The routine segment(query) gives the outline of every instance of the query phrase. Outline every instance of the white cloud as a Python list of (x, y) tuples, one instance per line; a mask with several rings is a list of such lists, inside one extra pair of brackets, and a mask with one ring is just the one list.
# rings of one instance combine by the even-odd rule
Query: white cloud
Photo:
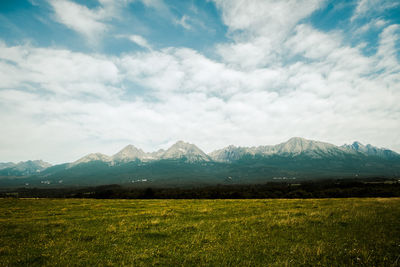
[(93, 42), (108, 30), (107, 24), (103, 21), (107, 16), (107, 12), (102, 8), (98, 8), (93, 10), (88, 8), (85, 6), (66, 0), (50, 0), (49, 2), (53, 8), (55, 13), (55, 17), (57, 21), (65, 25), (69, 28), (87, 37), (91, 41)]
[[(8, 89), (15, 88), (34, 88), (71, 97), (78, 97), (83, 94), (87, 94), (103, 98), (109, 98), (117, 94), (121, 90), (114, 87), (119, 81), (119, 70), (111, 60), (99, 55), (88, 55), (81, 53), (75, 53), (68, 50), (45, 48), (37, 48), (27, 45), (10, 47), (0, 43), (0, 68), (3, 69), (2, 75), (4, 79), (0, 85), (0, 88)], [(38, 88), (34, 87), (39, 84)]]
[(298, 21), (308, 16), (322, 5), (322, 1), (314, 0), (277, 1), (272, 1), (256, 0), (252, 1), (236, 0), (214, 0), (218, 8), (220, 8), (222, 12), (222, 16), (224, 23), (228, 26), (231, 31), (245, 30), (246, 34), (257, 35), (261, 34), (275, 38), (278, 36), (286, 34), (290, 29), (294, 27)]
[(150, 44), (149, 44), (145, 38), (139, 35), (128, 35), (130, 36), (126, 36), (129, 40), (138, 45), (144, 48), (146, 48), (150, 50), (152, 49)]
[[(191, 49), (169, 49), (124, 55), (119, 58), (107, 58), (96, 55), (86, 55), (58, 49), (42, 49), (29, 46), (9, 47), (3, 44), (0, 49), (1, 61), (6, 77), (11, 77), (8, 83), (2, 83), (3, 89), (0, 94), (1, 113), (10, 115), (0, 117), (0, 122), (6, 130), (1, 132), (0, 140), (7, 140), (7, 144), (2, 144), (4, 154), (11, 159), (21, 159), (21, 154), (37, 159), (39, 150), (51, 161), (73, 160), (86, 153), (96, 151), (113, 153), (128, 142), (151, 151), (181, 138), (195, 143), (207, 151), (233, 143), (240, 145), (255, 145), (278, 143), (294, 135), (338, 143), (349, 142), (356, 138), (382, 146), (393, 147), (398, 140), (399, 96), (399, 75), (391, 62), (391, 71), (374, 74), (390, 49), (395, 27), (388, 27), (382, 35), (380, 52), (372, 58), (365, 57), (357, 49), (343, 46), (337, 34), (324, 34), (306, 25), (299, 25), (296, 29), (296, 34), (286, 41), (294, 54), (306, 57), (312, 61), (255, 69), (237, 69), (225, 63), (212, 60)], [(146, 89), (144, 97), (137, 96), (129, 101), (119, 95), (123, 93), (117, 89), (125, 81), (131, 81)], [(27, 130), (31, 135), (21, 145), (17, 144)], [(96, 95), (91, 101), (81, 98), (87, 94)], [(52, 135), (46, 144), (41, 141), (46, 134)], [(43, 94), (39, 90), (46, 90), (52, 94)], [(70, 152), (60, 155), (60, 149)], [(12, 122), (24, 118), (17, 124)], [(31, 154), (26, 154), (27, 146)], [(296, 42), (300, 38), (305, 42)], [(128, 91), (133, 88), (123, 87)], [(16, 89), (22, 86), (24, 90)]]
[(397, 50), (395, 46), (397, 41), (400, 39), (400, 25), (396, 24), (392, 24), (394, 25), (390, 25), (384, 29), (380, 36), (380, 40), (377, 55), (380, 59), (378, 67), (384, 68), (391, 72), (399, 72), (400, 68), (399, 63), (397, 59)]
[(160, 9), (163, 9), (167, 8), (164, 2), (162, 1), (164, 0), (142, 0), (143, 4), (145, 4), (147, 6)]
[(353, 21), (357, 19), (365, 17), (368, 15), (375, 14), (379, 14), (385, 10), (397, 7), (400, 5), (398, 2), (390, 0), (359, 0), (356, 7), (355, 11), (352, 17), (351, 16), (351, 21)]
[(179, 25), (186, 29), (187, 30), (191, 30), (192, 28), (192, 27), (188, 22), (190, 18), (189, 16), (185, 15), (184, 15), (180, 18), (182, 19), (175, 19), (175, 24)]
[(360, 27), (353, 32), (353, 34), (363, 34), (367, 32), (372, 29), (380, 29), (387, 25), (388, 23), (389, 22), (382, 19), (374, 19)]
[[(79, 4), (70, 0), (47, 0), (53, 9), (54, 11), (54, 19), (58, 22), (86, 37), (88, 41), (91, 45), (98, 45), (101, 40), (112, 28), (111, 21), (114, 19), (119, 20), (123, 19), (122, 17), (123, 9), (130, 3), (136, 0), (98, 0), (100, 5), (95, 8), (89, 8), (84, 5)], [(173, 16), (168, 7), (162, 0), (137, 0), (143, 3), (147, 7), (157, 9), (159, 15), (172, 18)], [(127, 38), (145, 48), (150, 48), (150, 46), (142, 36), (136, 35), (132, 35)], [(185, 19), (183, 18), (183, 23), (185, 23)]]
[(282, 53), (281, 44), (291, 32), (297, 23), (308, 16), (322, 6), (322, 1), (312, 0), (308, 1), (304, 0), (288, 1), (269, 1), (257, 0), (253, 1), (233, 0), (215, 0), (216, 5), (222, 12), (223, 21), (228, 27), (233, 43), (219, 44), (217, 48), (219, 53), (226, 62), (240, 67), (249, 68), (266, 66), (276, 64), (277, 57)]

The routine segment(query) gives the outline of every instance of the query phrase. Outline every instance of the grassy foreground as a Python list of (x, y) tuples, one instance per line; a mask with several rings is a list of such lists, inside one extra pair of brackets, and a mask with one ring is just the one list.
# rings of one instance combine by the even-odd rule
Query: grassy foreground
[(297, 200), (108, 200), (76, 199), (0, 199), (0, 266), (26, 265), (56, 266), (75, 265), (131, 265), (138, 266), (161, 265), (174, 265), (249, 266), (296, 266), (307, 265), (339, 266), (348, 265), (381, 266), (400, 266), (400, 198), (389, 199), (341, 199)]

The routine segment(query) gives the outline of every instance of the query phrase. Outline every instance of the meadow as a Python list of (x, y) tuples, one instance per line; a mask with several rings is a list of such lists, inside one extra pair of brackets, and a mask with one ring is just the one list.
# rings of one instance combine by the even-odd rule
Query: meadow
[(124, 265), (143, 266), (306, 266), (314, 265), (329, 266), (357, 265), (366, 266), (400, 266), (400, 198), (350, 198), (348, 199), (304, 199), (238, 200), (107, 200), (85, 199), (0, 199), (0, 266), (69, 266), (73, 265), (118, 266)]

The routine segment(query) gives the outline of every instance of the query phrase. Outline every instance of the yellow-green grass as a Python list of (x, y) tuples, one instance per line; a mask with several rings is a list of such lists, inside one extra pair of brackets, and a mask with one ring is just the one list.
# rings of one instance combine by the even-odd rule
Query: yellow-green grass
[(267, 200), (100, 200), (78, 199), (0, 199), (0, 266), (19, 266), (112, 265), (119, 266), (123, 265), (146, 266), (154, 265), (169, 266), (308, 266), (312, 265), (331, 266), (356, 265), (373, 266), (400, 266), (400, 198), (382, 199), (364, 199)]

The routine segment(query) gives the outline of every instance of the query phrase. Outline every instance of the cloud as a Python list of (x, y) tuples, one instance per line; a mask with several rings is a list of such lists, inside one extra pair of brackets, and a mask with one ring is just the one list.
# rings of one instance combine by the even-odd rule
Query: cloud
[(396, 24), (392, 24), (385, 28), (382, 32), (380, 36), (379, 49), (378, 47), (377, 55), (380, 60), (377, 67), (385, 68), (388, 72), (397, 74), (400, 70), (399, 63), (397, 57), (396, 41), (400, 40), (400, 25)]
[(164, 0), (142, 0), (143, 4), (147, 6), (155, 8), (162, 9), (166, 8), (166, 6), (164, 2), (162, 1)]
[(50, 0), (49, 2), (54, 10), (55, 14), (55, 18), (58, 22), (63, 24), (69, 28), (83, 35), (87, 38), (92, 42), (93, 42), (107, 31), (109, 27), (105, 22), (104, 24), (104, 19), (108, 16), (107, 11), (102, 7), (95, 9), (90, 9), (85, 6), (66, 0)]
[(398, 7), (400, 5), (398, 2), (389, 0), (359, 0), (356, 7), (355, 11), (352, 17), (351, 16), (351, 21), (365, 17), (372, 14), (379, 14), (386, 10)]
[[(60, 23), (84, 36), (91, 45), (98, 45), (103, 37), (114, 28), (113, 27), (112, 20), (123, 20), (123, 10), (130, 2), (140, 1), (147, 7), (152, 8), (157, 10), (159, 15), (165, 17), (172, 18), (173, 16), (168, 7), (162, 0), (98, 0), (99, 6), (93, 8), (89, 8), (85, 6), (69, 0), (47, 0), (54, 11), (54, 20)], [(136, 35), (132, 35), (130, 39), (134, 42), (141, 46), (146, 45), (145, 47), (149, 48), (147, 42), (140, 36)], [(186, 25), (184, 19), (181, 25)]]
[[(157, 11), (157, 15), (169, 20), (172, 18), (174, 18), (174, 16), (169, 7), (163, 0), (138, 0), (140, 1), (147, 7), (155, 9)], [(136, 0), (132, 0), (134, 1)]]
[(186, 29), (187, 30), (191, 30), (192, 28), (192, 27), (188, 22), (188, 21), (190, 18), (189, 16), (185, 15), (184, 15), (180, 18), (182, 19), (175, 19), (175, 24), (179, 25)]
[(129, 35), (125, 37), (127, 38), (134, 43), (144, 48), (146, 48), (150, 50), (152, 49), (150, 44), (149, 44), (145, 38), (139, 35)]
[(372, 29), (373, 30), (381, 29), (389, 23), (388, 21), (381, 19), (372, 19), (372, 20), (360, 27), (353, 32), (353, 34), (363, 34), (367, 32)]
[(280, 1), (269, 1), (257, 0), (253, 1), (233, 0), (215, 0), (216, 5), (222, 12), (222, 17), (224, 22), (229, 28), (230, 32), (241, 31), (245, 31), (242, 36), (263, 35), (273, 39), (284, 35), (294, 27), (298, 21), (308, 16), (322, 5), (322, 1), (312, 0)]
[[(166, 147), (174, 141), (181, 139), (196, 143), (207, 152), (231, 144), (246, 146), (279, 143), (293, 136), (298, 136), (331, 142), (339, 145), (356, 140), (399, 150), (400, 86), (400, 72), (396, 47), (400, 26), (388, 22), (382, 26), (376, 54), (365, 56), (359, 46), (352, 46), (345, 42), (344, 33), (340, 31), (324, 32), (316, 29), (304, 20), (321, 5), (315, 1), (252, 1), (245, 4), (241, 1), (216, 1), (229, 32), (230, 42), (217, 45), (218, 56), (210, 57), (193, 49), (181, 47), (177, 48), (150, 49), (116, 55), (86, 54), (58, 48), (42, 48), (31, 45), (10, 45), (0, 42), (0, 137), (1, 161), (42, 158), (54, 162), (72, 161), (89, 152), (114, 153), (129, 142), (148, 151)], [(133, 35), (132, 41), (143, 47), (151, 47), (142, 36)]]
[(54, 93), (70, 97), (82, 97), (82, 95), (104, 98), (109, 98), (115, 96), (121, 90), (115, 87), (119, 81), (119, 70), (111, 60), (104, 57), (96, 55), (92, 56), (63, 49), (38, 48), (28, 45), (7, 47), (4, 43), (0, 43), (0, 68), (3, 69), (2, 75), (3, 79), (0, 88), (6, 89), (19, 88), (32, 89), (45, 91), (49, 93)]
[(249, 68), (260, 67), (275, 64), (277, 58), (281, 52), (281, 44), (291, 32), (297, 23), (321, 7), (322, 2), (317, 0), (305, 1), (300, 0), (294, 1), (264, 1), (260, 0), (252, 1), (232, 0), (234, 1), (220, 0), (215, 0), (216, 5), (222, 12), (223, 21), (228, 27), (233, 42), (218, 45), (217, 50), (224, 60), (228, 63), (236, 65), (240, 67)]

